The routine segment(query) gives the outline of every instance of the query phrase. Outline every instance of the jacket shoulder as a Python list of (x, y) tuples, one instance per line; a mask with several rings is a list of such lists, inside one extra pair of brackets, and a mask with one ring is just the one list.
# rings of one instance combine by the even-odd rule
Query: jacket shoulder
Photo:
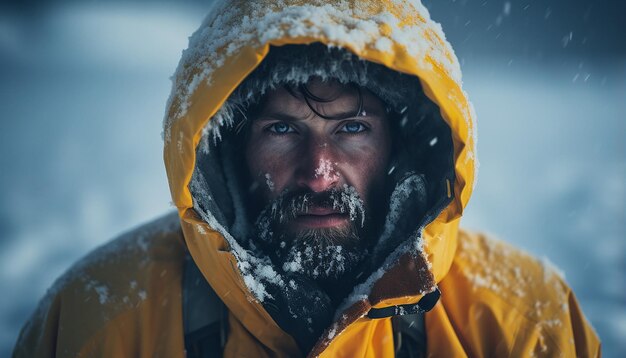
[(484, 334), (490, 335), (492, 341), (483, 341), (480, 333), (473, 334), (478, 346), (492, 346), (495, 338), (500, 350), (495, 354), (532, 355), (548, 356), (557, 355), (596, 356), (600, 353), (599, 341), (596, 334), (582, 313), (572, 291), (564, 279), (564, 274), (546, 258), (538, 259), (525, 252), (506, 243), (489, 237), (483, 234), (460, 231), (457, 250), (451, 271), (442, 284), (446, 289), (442, 288), (442, 298), (446, 291), (453, 292), (464, 299), (447, 299), (448, 305), (455, 305), (460, 308), (459, 313), (456, 318), (468, 325), (472, 325)]
[(103, 353), (101, 344), (105, 341), (110, 345), (109, 354), (122, 353), (127, 357), (131, 347), (116, 347), (120, 342), (111, 342), (111, 330), (116, 330), (119, 335), (120, 324), (125, 325), (126, 334), (133, 334), (133, 326), (141, 327), (143, 317), (151, 315), (146, 311), (179, 302), (181, 273), (184, 256), (184, 247), (177, 213), (172, 213), (130, 231), (96, 249), (75, 264), (53, 284), (39, 304), (37, 308), (22, 330), (14, 351), (14, 356), (76, 356), (97, 350)]
[[(518, 302), (523, 305), (532, 305), (527, 309), (533, 309), (541, 305), (558, 305), (561, 309), (566, 309), (567, 297), (570, 292), (569, 286), (565, 283), (563, 273), (545, 257), (540, 260), (523, 251), (507, 243), (481, 233), (475, 233), (462, 230), (459, 234), (458, 246), (454, 264), (456, 267), (471, 284), (474, 290), (487, 290), (505, 298), (533, 298), (529, 300), (522, 299)], [(544, 304), (543, 300), (549, 302)]]

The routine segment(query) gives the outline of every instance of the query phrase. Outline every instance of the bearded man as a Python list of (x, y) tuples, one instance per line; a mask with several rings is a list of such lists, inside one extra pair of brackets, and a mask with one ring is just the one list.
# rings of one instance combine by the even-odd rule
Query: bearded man
[(506, 245), (458, 229), (461, 215), (470, 197), (475, 177), (475, 115), (461, 86), (458, 60), (426, 10), (418, 1), (257, 1), (219, 2), (192, 38), (176, 73), (164, 128), (165, 160), (173, 201), (179, 212), (134, 231), (97, 250), (67, 273), (50, 291), (21, 334), (14, 356), (148, 356), (152, 357), (267, 356), (379, 357), (384, 356), (599, 356), (599, 341), (581, 312), (571, 291), (558, 275), (529, 256)]

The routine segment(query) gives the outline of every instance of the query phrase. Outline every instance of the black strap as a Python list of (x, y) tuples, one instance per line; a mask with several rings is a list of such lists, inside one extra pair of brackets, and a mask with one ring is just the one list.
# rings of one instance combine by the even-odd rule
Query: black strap
[(183, 321), (186, 358), (221, 357), (227, 336), (227, 311), (221, 300), (213, 290), (200, 271), (188, 253), (185, 258), (183, 280)]
[(372, 308), (368, 313), (368, 318), (377, 319), (398, 316), (409, 315), (427, 312), (433, 308), (440, 298), (441, 294), (437, 287), (434, 291), (427, 294), (421, 298), (419, 302), (415, 304), (399, 305), (380, 308)]
[(436, 288), (433, 292), (427, 294), (416, 304), (400, 305), (381, 308), (372, 308), (368, 313), (369, 318), (377, 319), (389, 317), (392, 317), (392, 323), (394, 338), (395, 357), (400, 358), (417, 358), (426, 357), (427, 349), (426, 342), (426, 331), (425, 327), (424, 314), (432, 309), (438, 301), (441, 295), (440, 291)]
[(396, 316), (392, 318), (393, 335), (394, 339), (395, 357), (398, 358), (419, 358), (426, 357), (427, 352), (426, 329), (425, 331), (424, 313), (419, 313), (417, 314)]

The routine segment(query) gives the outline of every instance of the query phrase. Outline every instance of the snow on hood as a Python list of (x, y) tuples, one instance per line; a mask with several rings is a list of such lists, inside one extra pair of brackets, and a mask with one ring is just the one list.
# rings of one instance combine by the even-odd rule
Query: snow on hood
[[(379, 308), (416, 302), (446, 275), (454, 257), (458, 220), (472, 192), (476, 167), (474, 112), (461, 85), (459, 64), (439, 25), (433, 22), (419, 1), (338, 1), (331, 4), (324, 1), (257, 1), (241, 0), (216, 3), (203, 23), (190, 39), (189, 48), (185, 50), (173, 79), (173, 86), (164, 121), (165, 160), (173, 201), (179, 211), (187, 245), (194, 260), (216, 292), (247, 329), (267, 348), (276, 352), (294, 352), (294, 343), (273, 320), (265, 300), (273, 298), (266, 285), (275, 285), (289, 291), (291, 282), (265, 258), (254, 254), (241, 238), (247, 236), (245, 208), (235, 180), (236, 172), (227, 139), (220, 141), (222, 131), (233, 125), (235, 102), (243, 97), (236, 91), (253, 71), (280, 46), (319, 43), (338, 49), (344, 49), (374, 67), (383, 66), (402, 75), (403, 83), (414, 84), (416, 96), (431, 104), (435, 111), (416, 107), (408, 100), (401, 125), (411, 152), (430, 153), (436, 163), (415, 171), (415, 166), (400, 163), (389, 170), (397, 181), (391, 202), (397, 201), (387, 219), (389, 228), (412, 213), (410, 206), (404, 207), (413, 187), (428, 185), (428, 203), (423, 220), (410, 237), (399, 240), (387, 229), (374, 256), (381, 263), (355, 289), (334, 315), (336, 321), (327, 331), (325, 342), (317, 344), (316, 349), (322, 349), (351, 322), (367, 313), (370, 308)], [(427, 266), (428, 275), (414, 273), (406, 280), (420, 278), (432, 282), (414, 293), (395, 288), (412, 286), (397, 282), (400, 264), (408, 251)], [(425, 122), (431, 137), (416, 137)], [(364, 84), (370, 88), (382, 87), (378, 82)], [(220, 150), (210, 150), (209, 137)], [(424, 112), (431, 115), (424, 122)]]

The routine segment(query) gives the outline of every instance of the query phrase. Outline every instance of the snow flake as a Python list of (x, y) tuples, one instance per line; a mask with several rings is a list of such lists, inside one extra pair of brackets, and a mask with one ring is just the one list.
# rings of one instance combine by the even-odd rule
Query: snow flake
[(509, 16), (511, 12), (511, 3), (510, 1), (506, 1), (504, 4), (503, 10), (503, 14), (506, 16)]
[(100, 285), (93, 288), (97, 292), (100, 304), (103, 304), (107, 302), (109, 298), (109, 290), (107, 286), (104, 285)]
[(393, 43), (389, 38), (385, 37), (381, 37), (376, 41), (375, 46), (375, 48), (379, 50), (379, 51), (388, 52), (392, 50)]
[(108, 302), (110, 297), (109, 288), (106, 284), (101, 283), (95, 280), (90, 280), (86, 282), (85, 286), (85, 290), (89, 291), (93, 289), (96, 293), (98, 295), (98, 299), (100, 303), (100, 304), (104, 304)]
[(564, 281), (565, 277), (565, 276), (564, 272), (553, 263), (545, 256), (544, 255), (541, 259), (541, 264), (543, 265), (544, 271), (544, 282), (549, 284), (551, 280), (556, 276)]
[(184, 138), (184, 134), (181, 130), (181, 132), (179, 132), (179, 138), (177, 144), (177, 148), (179, 152), (179, 153), (183, 153), (184, 146), (183, 145)]

